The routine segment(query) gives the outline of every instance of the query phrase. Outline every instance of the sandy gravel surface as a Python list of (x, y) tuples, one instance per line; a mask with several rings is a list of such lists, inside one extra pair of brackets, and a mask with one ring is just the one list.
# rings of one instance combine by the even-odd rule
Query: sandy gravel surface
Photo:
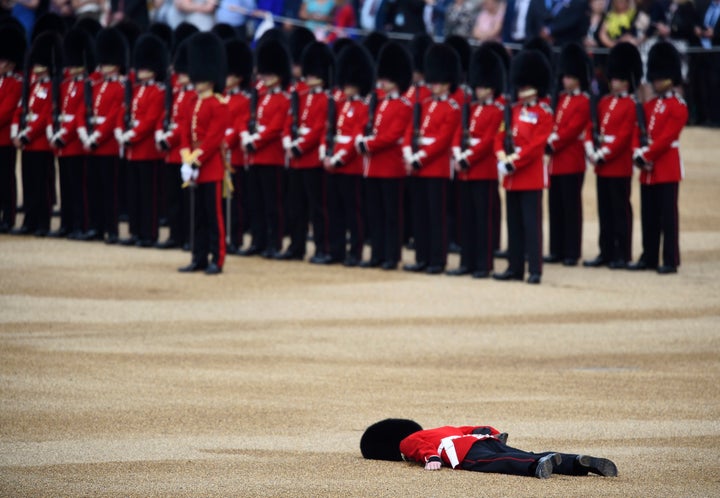
[[(683, 266), (677, 276), (546, 266), (542, 286), (459, 279), (230, 257), (222, 276), (180, 275), (174, 269), (188, 261), (188, 253), (106, 246), (102, 244), (0, 236), (0, 496), (430, 496), (434, 497), (515, 496), (720, 496), (720, 178), (717, 130), (689, 129), (681, 141), (688, 178), (680, 187)], [(389, 416), (413, 418), (426, 427), (449, 424), (489, 424), (510, 433), (510, 444), (531, 451), (584, 452), (613, 459), (619, 466), (619, 478), (553, 476), (549, 480), (458, 471), (426, 472), (414, 464), (364, 461), (359, 454), (359, 437), (369, 424)], [(585, 186), (585, 257), (596, 255), (594, 177), (589, 174)], [(634, 255), (640, 255), (639, 195), (634, 184), (633, 201), (636, 210)]]

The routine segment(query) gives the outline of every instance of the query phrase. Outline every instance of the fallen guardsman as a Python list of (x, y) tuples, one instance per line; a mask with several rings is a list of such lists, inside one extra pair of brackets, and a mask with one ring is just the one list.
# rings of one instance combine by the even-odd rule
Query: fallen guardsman
[(369, 426), (361, 438), (360, 446), (363, 457), (367, 459), (398, 461), (402, 460), (423, 463), (426, 470), (439, 470), (444, 464), (450, 467), (480, 472), (499, 473), (526, 476), (534, 476), (541, 479), (549, 478), (553, 473), (565, 475), (581, 476), (592, 473), (607, 477), (617, 477), (617, 466), (608, 459), (589, 456), (554, 452), (533, 453), (510, 447), (506, 444), (507, 435), (490, 426), (447, 426), (424, 430), (415, 421), (404, 419), (386, 419)]

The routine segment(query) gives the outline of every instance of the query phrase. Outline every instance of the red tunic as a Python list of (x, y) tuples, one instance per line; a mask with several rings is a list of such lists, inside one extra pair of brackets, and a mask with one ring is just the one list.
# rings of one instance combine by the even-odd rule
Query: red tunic
[(377, 178), (403, 178), (407, 176), (405, 169), (402, 152), (403, 137), (407, 127), (411, 126), (412, 112), (412, 107), (409, 101), (403, 97), (399, 97), (395, 94), (386, 97), (378, 102), (373, 129), (373, 135), (367, 138), (367, 147), (369, 155), (369, 159), (365, 176)]
[[(505, 176), (503, 182), (504, 189), (512, 191), (531, 190), (540, 190), (548, 186), (548, 175), (543, 161), (543, 157), (547, 141), (553, 127), (553, 115), (551, 109), (543, 102), (531, 104), (516, 104), (512, 110), (512, 130), (515, 152), (519, 157), (513, 161), (515, 171)], [(505, 131), (497, 134), (495, 142), (495, 149), (496, 153), (503, 150)]]
[(135, 85), (132, 103), (131, 122), (134, 135), (130, 140), (127, 150), (127, 159), (135, 161), (161, 160), (164, 154), (158, 150), (155, 140), (155, 131), (161, 128), (164, 111), (165, 90), (163, 85), (152, 82), (146, 82)]
[[(319, 87), (300, 95), (300, 101), (298, 121), (298, 146), (302, 152), (301, 157), (293, 157), (290, 162), (290, 168), (300, 169), (320, 167), (319, 147), (326, 132), (326, 128), (328, 101), (327, 94)], [(291, 140), (290, 129), (292, 121), (290, 116), (285, 125), (284, 136)]]
[[(124, 84), (116, 77), (109, 77), (93, 85), (93, 132), (97, 132), (99, 136), (96, 142), (98, 146), (93, 153), (97, 156), (117, 156), (119, 152), (119, 146), (114, 134), (115, 128), (119, 126), (123, 114), (124, 104)], [(85, 127), (85, 115), (83, 114), (80, 118)]]
[(641, 184), (648, 185), (679, 182), (684, 176), (683, 166), (679, 151), (679, 136), (688, 119), (688, 112), (686, 103), (672, 92), (667, 95), (655, 98), (644, 104), (649, 142), (648, 148), (643, 154), (644, 158), (652, 164), (652, 168), (648, 171), (643, 169), (640, 175)]
[[(446, 426), (415, 432), (401, 441), (399, 447), (400, 451), (407, 459), (425, 464), (431, 456), (440, 456), (444, 463), (453, 468), (457, 467), (464, 459), (470, 449), (478, 440), (490, 438), (501, 433), (496, 429), (489, 426), (463, 426), (459, 427)], [(490, 435), (472, 434), (475, 429), (485, 429)]]
[(355, 175), (361, 175), (363, 171), (363, 159), (356, 149), (354, 144), (356, 136), (362, 136), (368, 117), (368, 107), (364, 100), (358, 97), (346, 101), (339, 107), (337, 121), (337, 129), (335, 138), (334, 155), (344, 164), (340, 167), (329, 170), (332, 173)]
[(562, 93), (558, 102), (555, 117), (555, 123), (552, 137), (558, 137), (551, 142), (554, 151), (551, 156), (550, 169), (550, 175), (559, 175), (581, 173), (586, 170), (586, 162), (584, 146), (585, 132), (590, 122), (590, 110), (589, 95), (577, 91), (576, 93)]
[(283, 165), (285, 161), (285, 154), (282, 144), (282, 137), (285, 124), (290, 108), (290, 101), (287, 95), (278, 88), (274, 88), (259, 99), (257, 111), (257, 138), (254, 143), (255, 151), (251, 156), (251, 163), (258, 165)]
[[(469, 164), (469, 170), (458, 172), (458, 180), (497, 180), (497, 161), (494, 152), (494, 145), (495, 137), (500, 129), (503, 118), (503, 106), (499, 101), (495, 100), (472, 106), (469, 127), (470, 136), (467, 160)], [(460, 148), (462, 140), (462, 131), (461, 126), (457, 127), (453, 145)]]
[[(632, 149), (633, 140), (637, 132), (637, 123), (635, 111), (635, 102), (633, 97), (624, 94), (622, 95), (608, 95), (603, 97), (598, 104), (598, 115), (602, 144), (602, 148), (606, 148), (605, 160), (603, 164), (596, 165), (595, 170), (598, 177), (631, 177), (633, 168)], [(587, 126), (585, 143), (592, 143), (592, 128)]]
[(242, 92), (237, 88), (225, 93), (228, 100), (228, 110), (230, 118), (230, 122), (228, 127), (225, 132), (225, 142), (227, 147), (231, 152), (231, 158), (230, 160), (232, 165), (244, 165), (246, 162), (246, 157), (241, 145), (240, 134), (247, 130), (248, 121), (250, 117), (250, 97)]
[(84, 122), (82, 117), (85, 112), (84, 95), (84, 79), (81, 75), (73, 78), (68, 78), (61, 84), (61, 100), (60, 129), (55, 131), (64, 131), (61, 137), (66, 146), (55, 150), (58, 157), (68, 157), (86, 155), (83, 144), (78, 135), (77, 130), (79, 123)]
[(223, 96), (212, 94), (205, 97), (199, 97), (196, 101), (189, 118), (190, 124), (181, 140), (182, 148), (192, 151), (202, 150), (196, 162), (200, 167), (198, 183), (205, 183), (222, 181), (224, 176), (224, 165), (221, 146), (230, 120), (227, 104)]
[[(47, 128), (52, 122), (51, 82), (49, 78), (43, 78), (33, 82), (29, 91), (28, 104), (28, 112), (26, 126), (24, 130), (18, 128), (18, 134), (25, 132), (25, 136), (29, 142), (23, 149), (27, 151), (50, 151), (51, 149), (47, 136)], [(17, 106), (13, 119), (13, 125), (19, 126), (22, 110), (22, 106)]]
[(180, 155), (182, 130), (190, 125), (188, 118), (194, 107), (197, 95), (190, 85), (175, 88), (172, 110), (172, 117), (170, 123), (170, 133), (167, 137), (167, 142), (170, 148), (165, 158), (166, 163), (173, 164), (180, 164), (182, 160)]
[(8, 146), (12, 144), (11, 139), (11, 126), (16, 109), (19, 107), (22, 94), (22, 77), (14, 73), (7, 73), (0, 76), (0, 94), (2, 97), (0, 100), (0, 146)]

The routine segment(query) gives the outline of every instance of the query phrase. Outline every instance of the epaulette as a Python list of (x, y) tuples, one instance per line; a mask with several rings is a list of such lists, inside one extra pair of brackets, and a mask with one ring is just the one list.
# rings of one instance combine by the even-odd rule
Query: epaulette
[(453, 109), (458, 110), (461, 108), (460, 106), (455, 99), (450, 98), (448, 101), (449, 104)]
[(398, 100), (399, 100), (406, 105), (411, 106), (412, 106), (412, 104), (408, 98), (404, 96), (400, 96)]
[(503, 103), (500, 102), (496, 100), (494, 101), (493, 101), (492, 105), (496, 106), (499, 110), (504, 111), (504, 107)]
[(225, 105), (228, 104), (229, 99), (226, 97), (218, 93), (215, 93), (214, 95), (215, 97), (220, 103)]
[(540, 102), (540, 104), (539, 104), (541, 108), (550, 114), (553, 114), (553, 110), (552, 109), (548, 104), (544, 102)]
[(676, 93), (675, 92), (674, 96), (678, 101), (680, 103), (685, 106), (687, 106), (687, 104), (684, 98)]

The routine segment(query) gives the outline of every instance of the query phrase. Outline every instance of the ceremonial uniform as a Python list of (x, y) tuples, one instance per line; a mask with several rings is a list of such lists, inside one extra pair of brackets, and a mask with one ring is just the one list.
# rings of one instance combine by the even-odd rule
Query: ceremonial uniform
[(17, 200), (16, 181), (16, 150), (11, 141), (11, 127), (14, 115), (20, 103), (22, 91), (22, 77), (17, 74), (11, 72), (0, 75), (0, 93), (3, 97), (0, 101), (0, 232), (7, 232), (15, 226)]
[(233, 186), (230, 205), (230, 213), (225, 212), (225, 216), (230, 216), (229, 240), (230, 246), (228, 252), (236, 252), (243, 244), (243, 234), (246, 228), (247, 210), (247, 201), (245, 195), (246, 186), (245, 169), (247, 165), (247, 157), (241, 145), (240, 137), (243, 132), (247, 132), (248, 121), (250, 117), (250, 97), (238, 87), (226, 92), (225, 96), (228, 100), (228, 108), (230, 119), (230, 125), (225, 132), (225, 142), (230, 158), (232, 169), (231, 177)]

